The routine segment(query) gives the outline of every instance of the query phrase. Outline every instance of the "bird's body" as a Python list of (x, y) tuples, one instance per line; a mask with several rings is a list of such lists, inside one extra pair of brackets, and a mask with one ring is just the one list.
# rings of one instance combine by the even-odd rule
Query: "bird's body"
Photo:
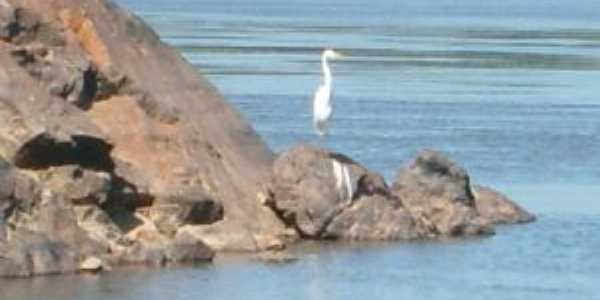
[(333, 50), (328, 49), (324, 51), (321, 57), (322, 78), (320, 84), (315, 93), (313, 103), (313, 125), (315, 129), (320, 136), (327, 134), (328, 130), (328, 123), (333, 115), (334, 109), (333, 98), (332, 75), (328, 62), (328, 59), (334, 59), (339, 58), (342, 56)]
[(333, 114), (333, 110), (332, 93), (331, 87), (323, 85), (320, 85), (315, 94), (313, 105), (313, 125), (318, 134), (322, 136), (327, 134), (328, 127), (328, 122)]

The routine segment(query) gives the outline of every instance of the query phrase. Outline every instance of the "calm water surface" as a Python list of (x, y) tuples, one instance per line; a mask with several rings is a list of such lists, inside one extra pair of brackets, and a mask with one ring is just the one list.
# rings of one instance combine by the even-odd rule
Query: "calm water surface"
[(349, 56), (333, 65), (337, 107), (327, 147), (348, 154), (391, 179), (398, 168), (423, 148), (437, 148), (464, 164), (475, 182), (497, 186), (539, 216), (539, 222), (525, 226), (501, 228), (495, 237), (451, 242), (357, 246), (326, 245), (298, 250), (302, 260), (288, 265), (274, 266), (251, 262), (225, 262), (212, 266), (148, 271), (128, 269), (97, 277), (62, 276), (0, 283), (0, 299), (148, 299), (502, 299), (600, 299), (600, 183), (600, 1), (590, 0), (419, 1), (363, 0), (260, 0), (198, 1), (120, 0), (122, 4), (135, 11), (212, 80), (234, 105), (242, 111), (268, 143), (279, 152), (300, 141), (316, 141), (311, 128), (311, 96), (319, 80), (319, 52), (322, 47), (335, 47)]

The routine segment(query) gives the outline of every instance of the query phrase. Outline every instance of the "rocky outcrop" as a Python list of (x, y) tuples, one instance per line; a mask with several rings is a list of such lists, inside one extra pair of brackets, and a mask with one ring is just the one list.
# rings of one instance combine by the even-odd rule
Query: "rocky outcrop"
[[(0, 4), (0, 253), (0, 275), (26, 275), (74, 271), (92, 255), (107, 263), (150, 263), (174, 261), (209, 260), (216, 249), (223, 251), (256, 251), (280, 243), (289, 232), (273, 212), (256, 201), (260, 181), (268, 172), (274, 156), (239, 113), (233, 109), (203, 77), (174, 50), (162, 43), (156, 34), (138, 18), (109, 1), (81, 0), (2, 0)], [(188, 237), (183, 240), (179, 231), (183, 226)], [(29, 241), (23, 232), (39, 237)]]
[[(400, 171), (392, 187), (388, 187), (381, 176), (369, 171), (343, 155), (332, 153), (307, 145), (300, 145), (282, 154), (274, 164), (265, 204), (271, 207), (288, 226), (296, 229), (301, 236), (312, 239), (381, 240), (407, 240), (457, 236), (478, 235), (494, 233), (494, 224), (531, 221), (533, 217), (508, 199), (488, 188), (478, 187), (473, 189), (466, 171), (441, 153), (431, 150), (424, 151)], [(349, 172), (350, 189), (339, 185), (340, 179), (339, 165), (346, 167)]]
[(221, 97), (217, 90), (174, 50), (162, 43), (156, 34), (140, 19), (107, 0), (0, 0), (0, 276), (21, 276), (107, 269), (112, 265), (128, 263), (155, 264), (208, 261), (219, 251), (277, 251), (301, 237), (308, 239), (406, 240), (489, 233), (494, 223), (529, 221), (532, 217), (501, 195), (485, 188), (472, 189), (466, 171), (437, 152), (425, 152), (401, 171), (391, 189), (380, 175), (366, 169), (346, 156), (303, 145), (275, 157), (240, 114)]

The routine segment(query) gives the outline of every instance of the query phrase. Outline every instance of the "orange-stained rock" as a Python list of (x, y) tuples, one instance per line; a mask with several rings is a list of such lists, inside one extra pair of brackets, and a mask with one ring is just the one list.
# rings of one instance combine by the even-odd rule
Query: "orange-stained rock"
[[(194, 221), (194, 233), (199, 239), (210, 241), (222, 251), (253, 251), (279, 244), (288, 231), (272, 211), (257, 200), (262, 180), (269, 172), (274, 156), (248, 123), (190, 63), (162, 41), (142, 20), (111, 2), (103, 0), (8, 0), (0, 2), (0, 157), (8, 162), (18, 175), (31, 178), (31, 190), (22, 197), (39, 198), (42, 192), (48, 191), (74, 205), (78, 222), (73, 224), (104, 245), (109, 245), (126, 262), (141, 249), (151, 249), (150, 260), (172, 250), (173, 237), (165, 236), (166, 242), (149, 245), (147, 234), (131, 234), (140, 226), (135, 217), (148, 207), (167, 199), (175, 199), (184, 191), (197, 191), (223, 205), (223, 217)], [(18, 216), (2, 216), (3, 221), (20, 227), (29, 214), (34, 216), (43, 208), (31, 199), (19, 199), (23, 212)], [(104, 181), (95, 180), (95, 173), (103, 175)], [(90, 183), (107, 185), (74, 187)], [(178, 228), (169, 228), (172, 235)], [(33, 216), (28, 222), (37, 222)]]
[(106, 46), (100, 38), (92, 21), (86, 17), (86, 11), (81, 8), (77, 8), (73, 9), (64, 9), (59, 12), (59, 17), (62, 21), (62, 25), (72, 32), (77, 38), (81, 46), (95, 64), (102, 69), (107, 70), (111, 65), (111, 61)]

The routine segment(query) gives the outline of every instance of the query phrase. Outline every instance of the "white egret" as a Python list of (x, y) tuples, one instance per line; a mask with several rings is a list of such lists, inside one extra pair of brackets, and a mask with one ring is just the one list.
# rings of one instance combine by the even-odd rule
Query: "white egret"
[(332, 73), (328, 63), (328, 59), (338, 59), (343, 57), (341, 54), (331, 49), (325, 49), (321, 56), (321, 61), (322, 75), (321, 82), (315, 93), (313, 103), (313, 125), (315, 129), (320, 136), (326, 135), (328, 131), (328, 123), (333, 113), (334, 108), (333, 101)]

